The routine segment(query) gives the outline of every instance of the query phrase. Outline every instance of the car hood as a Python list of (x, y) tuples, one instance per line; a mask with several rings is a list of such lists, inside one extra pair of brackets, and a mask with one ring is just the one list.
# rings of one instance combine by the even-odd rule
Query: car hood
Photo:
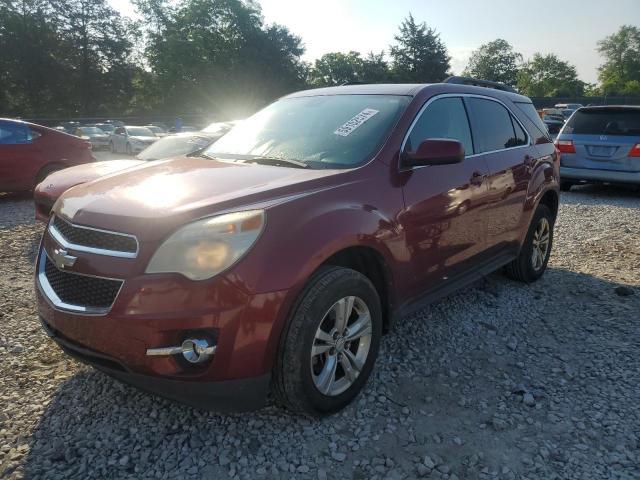
[(124, 231), (137, 232), (146, 223), (158, 223), (171, 224), (216, 213), (225, 210), (259, 205), (263, 207), (271, 202), (285, 201), (288, 197), (319, 188), (326, 188), (328, 183), (322, 180), (346, 170), (314, 170), (211, 160), (194, 157), (179, 157), (174, 159), (149, 162), (142, 166), (111, 175), (73, 188), (63, 194), (54, 207), (55, 212), (77, 223)]
[(45, 181), (40, 184), (36, 187), (36, 193), (44, 194), (49, 197), (58, 198), (63, 192), (76, 185), (86, 183), (112, 173), (124, 170), (131, 167), (145, 163), (144, 161), (138, 160), (123, 160), (125, 159), (88, 163), (75, 166), (54, 172), (48, 176)]

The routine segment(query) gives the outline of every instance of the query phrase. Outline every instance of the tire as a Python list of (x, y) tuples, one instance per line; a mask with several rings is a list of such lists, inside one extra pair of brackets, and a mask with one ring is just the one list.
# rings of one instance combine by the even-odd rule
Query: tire
[(458, 206), (455, 212), (456, 217), (465, 213), (469, 210), (470, 206), (470, 201), (466, 199), (463, 203)]
[(561, 181), (560, 184), (560, 190), (566, 192), (570, 191), (571, 187), (575, 184), (574, 183), (566, 181)]
[[(536, 281), (543, 275), (548, 263), (553, 243), (553, 229), (555, 219), (551, 213), (550, 209), (545, 205), (540, 204), (536, 209), (524, 242), (520, 250), (518, 257), (505, 267), (505, 272), (507, 276), (515, 280), (526, 283), (530, 283)], [(534, 248), (536, 248), (536, 240), (540, 233), (544, 221), (546, 222), (548, 235), (548, 242), (543, 255), (539, 249), (537, 257), (534, 257)]]
[(62, 166), (56, 165), (47, 165), (41, 169), (38, 173), (36, 177), (34, 187), (46, 179), (47, 176), (54, 172), (59, 170), (63, 168)]
[[(382, 332), (382, 314), (379, 295), (368, 278), (356, 271), (340, 267), (322, 267), (309, 281), (301, 294), (283, 331), (273, 374), (273, 389), (276, 399), (287, 408), (295, 412), (316, 416), (329, 414), (340, 410), (348, 405), (363, 388), (371, 372), (377, 356)], [(336, 328), (336, 311), (348, 304), (345, 299), (353, 298), (353, 308), (347, 322), (346, 333), (351, 326), (355, 334), (355, 324), (368, 325), (364, 320), (368, 309), (371, 327), (364, 329), (358, 341), (345, 342), (347, 336), (341, 337)], [(357, 364), (361, 367), (358, 375), (354, 368), (350, 377), (343, 364), (350, 368)], [(336, 365), (331, 376), (322, 374), (332, 370), (328, 367)], [(329, 377), (334, 382), (322, 382)], [(320, 352), (312, 356), (312, 349)], [(318, 337), (326, 335), (329, 341)]]

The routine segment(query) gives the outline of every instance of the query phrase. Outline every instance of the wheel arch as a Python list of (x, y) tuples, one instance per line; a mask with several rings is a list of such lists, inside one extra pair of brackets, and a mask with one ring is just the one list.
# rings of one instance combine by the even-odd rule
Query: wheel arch
[(383, 316), (383, 328), (386, 333), (390, 329), (393, 309), (395, 303), (392, 274), (390, 269), (382, 253), (370, 246), (360, 245), (343, 248), (337, 251), (327, 258), (318, 268), (325, 266), (337, 266), (351, 269), (359, 272), (370, 280), (377, 292), (380, 299)]

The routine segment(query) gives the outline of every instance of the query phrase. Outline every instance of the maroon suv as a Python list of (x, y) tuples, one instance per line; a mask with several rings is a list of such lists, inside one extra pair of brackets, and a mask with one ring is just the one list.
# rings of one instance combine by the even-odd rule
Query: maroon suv
[(290, 409), (315, 414), (331, 413), (347, 405), (363, 387), (373, 367), (382, 335), (396, 318), (502, 267), (514, 279), (531, 283), (543, 274), (549, 257), (558, 202), (558, 155), (530, 100), (513, 92), (455, 83), (423, 85), (360, 85), (302, 91), (281, 99), (251, 117), (197, 157), (182, 157), (156, 162), (71, 188), (55, 203), (40, 250), (36, 278), (40, 316), (49, 335), (70, 354), (126, 382), (186, 403), (222, 410), (245, 410), (262, 405), (269, 391)]

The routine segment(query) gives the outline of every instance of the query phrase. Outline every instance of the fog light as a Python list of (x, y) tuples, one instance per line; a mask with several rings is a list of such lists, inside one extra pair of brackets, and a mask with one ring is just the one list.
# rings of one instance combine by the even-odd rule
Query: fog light
[(206, 339), (186, 339), (182, 344), (182, 354), (186, 360), (192, 363), (202, 363), (210, 359), (211, 356), (215, 353), (216, 347), (215, 345), (210, 345)]
[(216, 350), (216, 346), (210, 344), (208, 340), (204, 339), (190, 339), (183, 340), (182, 346), (154, 348), (146, 350), (146, 356), (168, 356), (182, 354), (183, 356), (188, 362), (196, 364), (203, 363), (209, 360)]

